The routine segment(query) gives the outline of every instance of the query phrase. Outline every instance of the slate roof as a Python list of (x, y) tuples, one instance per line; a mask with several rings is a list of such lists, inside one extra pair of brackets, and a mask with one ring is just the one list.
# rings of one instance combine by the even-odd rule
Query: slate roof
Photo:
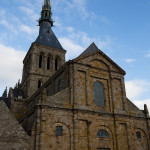
[(79, 55), (79, 56), (83, 56), (93, 52), (95, 52), (99, 50), (95, 44), (94, 41), (84, 52)]
[(1, 99), (7, 106), (8, 107), (9, 107), (8, 100), (8, 98), (0, 97), (0, 101)]
[(49, 22), (45, 21), (40, 24), (40, 28), (39, 35), (36, 40), (35, 43), (37, 43), (48, 46), (64, 50), (57, 38), (51, 28), (51, 24)]

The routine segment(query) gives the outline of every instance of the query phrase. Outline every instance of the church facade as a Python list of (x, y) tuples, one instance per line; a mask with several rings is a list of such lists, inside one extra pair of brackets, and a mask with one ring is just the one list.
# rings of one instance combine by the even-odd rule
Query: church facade
[[(53, 25), (53, 21), (51, 17), (51, 8), (49, 0), (45, 0), (42, 9), (41, 17), (39, 21), (40, 30), (37, 39), (32, 44), (23, 61), (23, 70), (22, 81), (14, 89), (10, 88), (8, 96), (4, 96), (0, 98), (0, 116), (1, 120), (0, 125), (0, 149), (7, 150), (92, 150), (150, 150), (150, 119), (148, 110), (146, 105), (144, 105), (144, 110), (141, 110), (134, 105), (126, 96), (124, 78), (126, 72), (105, 54), (93, 43), (81, 54), (76, 58), (65, 63), (65, 58), (66, 50), (64, 50), (51, 28)], [(6, 103), (8, 107), (4, 104)]]

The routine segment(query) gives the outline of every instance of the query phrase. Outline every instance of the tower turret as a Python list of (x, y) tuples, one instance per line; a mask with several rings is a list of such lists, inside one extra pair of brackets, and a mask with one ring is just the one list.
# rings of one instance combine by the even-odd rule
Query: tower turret
[(53, 24), (52, 15), (50, 1), (49, 0), (45, 0), (43, 6), (42, 7), (41, 18), (39, 20), (39, 25), (44, 21), (48, 21), (51, 25), (52, 28)]
[(65, 62), (65, 54), (66, 52), (61, 45), (51, 28), (52, 28), (53, 24), (51, 8), (50, 4), (50, 0), (44, 0), (44, 4), (43, 4), (41, 13), (41, 17), (39, 20), (39, 28), (40, 26), (39, 34), (36, 40), (32, 44), (27, 54), (24, 59), (23, 64), (24, 62), (22, 81), (20, 86), (21, 90), (23, 90), (25, 97), (29, 97), (35, 92), (61, 67)]

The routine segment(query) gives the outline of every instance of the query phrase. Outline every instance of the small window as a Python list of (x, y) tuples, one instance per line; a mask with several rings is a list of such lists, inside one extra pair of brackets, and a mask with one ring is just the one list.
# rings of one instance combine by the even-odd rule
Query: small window
[(56, 134), (57, 136), (61, 136), (62, 134), (62, 126), (56, 126)]
[(41, 80), (39, 80), (38, 83), (38, 89), (42, 88), (41, 87)]
[(47, 60), (47, 70), (50, 70), (50, 57), (48, 57)]
[(50, 90), (47, 90), (47, 96), (50, 96)]
[(59, 92), (63, 90), (63, 83), (61, 78), (58, 83), (58, 92)]
[(97, 137), (104, 138), (109, 138), (109, 135), (107, 131), (102, 129), (98, 131), (97, 136)]
[(39, 57), (39, 68), (42, 68), (42, 59), (43, 59), (41, 54)]
[(104, 103), (105, 100), (104, 99), (104, 88), (102, 84), (103, 83), (101, 83), (97, 81), (95, 82), (94, 83), (94, 101), (96, 105), (102, 106), (106, 105)]
[(141, 133), (140, 132), (136, 132), (137, 139), (141, 139)]
[(55, 62), (55, 71), (59, 70), (58, 69), (58, 59), (56, 57)]

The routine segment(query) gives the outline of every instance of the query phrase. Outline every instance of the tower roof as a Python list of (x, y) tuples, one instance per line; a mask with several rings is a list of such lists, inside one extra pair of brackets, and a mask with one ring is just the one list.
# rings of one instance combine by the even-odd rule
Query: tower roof
[(39, 30), (39, 35), (36, 40), (35, 43), (37, 43), (48, 46), (60, 49), (64, 49), (63, 48), (55, 35), (51, 28), (53, 25), (53, 20), (51, 18), (52, 14), (51, 11), (50, 0), (44, 0), (44, 3), (42, 7), (41, 17), (39, 21), (40, 31)]
[(44, 23), (43, 21), (40, 25), (40, 30), (39, 35), (35, 42), (36, 43), (37, 43), (48, 46), (60, 49), (64, 49), (63, 48), (55, 35), (51, 28), (51, 26), (49, 22), (44, 21)]

